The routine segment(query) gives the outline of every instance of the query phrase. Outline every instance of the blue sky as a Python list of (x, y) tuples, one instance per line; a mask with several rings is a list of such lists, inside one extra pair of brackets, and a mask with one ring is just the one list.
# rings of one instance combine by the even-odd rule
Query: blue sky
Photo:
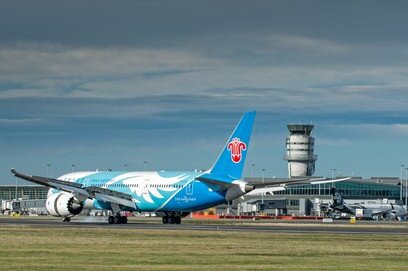
[(258, 110), (245, 175), (250, 175), (250, 164), (255, 163), (255, 175), (260, 175), (264, 167), (268, 176), (287, 177), (287, 165), (283, 158), (287, 133), (286, 124), (290, 122), (312, 122), (315, 126), (317, 163), (315, 175), (330, 176), (333, 167), (344, 175), (375, 176), (399, 176), (400, 164), (408, 164), (408, 105), (408, 21), (406, 1), (240, 1), (122, 1), (118, 3), (110, 1), (73, 1), (69, 3), (50, 1), (5, 1), (0, 12), (0, 184), (15, 182), (9, 171), (11, 167), (30, 174), (45, 175), (48, 162), (50, 175), (56, 177), (70, 170), (73, 163), (77, 170), (112, 169), (142, 169), (142, 161), (148, 161), (147, 168), (151, 170), (180, 170), (203, 169), (211, 166), (242, 113), (248, 110)]

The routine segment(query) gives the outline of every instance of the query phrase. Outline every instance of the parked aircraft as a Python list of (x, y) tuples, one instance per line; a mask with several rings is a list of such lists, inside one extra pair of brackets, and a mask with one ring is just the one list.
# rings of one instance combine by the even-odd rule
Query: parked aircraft
[(373, 204), (365, 203), (353, 204), (349, 204), (345, 203), (342, 197), (335, 188), (331, 188), (331, 193), (333, 196), (333, 203), (330, 207), (333, 209), (341, 212), (350, 214), (355, 216), (358, 209), (362, 209), (364, 213), (368, 214), (372, 218), (376, 217), (380, 217), (384, 219), (393, 220), (399, 218), (406, 217), (408, 214), (407, 210), (402, 206), (390, 203), (386, 204)]
[[(46, 204), (46, 209), (51, 215), (60, 217), (67, 223), (72, 217), (79, 214), (85, 209), (99, 209), (110, 210), (115, 214), (107, 219), (110, 224), (127, 223), (127, 218), (121, 215), (121, 211), (142, 212), (153, 212), (162, 217), (162, 222), (166, 224), (181, 223), (181, 218), (186, 216), (191, 212), (208, 208), (231, 201), (255, 190), (255, 186), (247, 183), (241, 179), (247, 152), (249, 148), (249, 142), (256, 112), (247, 112), (243, 116), (222, 150), (217, 160), (209, 170), (202, 172), (169, 172), (165, 171), (149, 172), (98, 171), (68, 173), (56, 179), (38, 176), (30, 176), (20, 173), (14, 169), (10, 170), (16, 177), (45, 186), (50, 187)], [(289, 179), (280, 183), (280, 187), (299, 183), (293, 180)], [(309, 183), (318, 183), (318, 181), (311, 179)], [(302, 179), (303, 184), (308, 182)]]

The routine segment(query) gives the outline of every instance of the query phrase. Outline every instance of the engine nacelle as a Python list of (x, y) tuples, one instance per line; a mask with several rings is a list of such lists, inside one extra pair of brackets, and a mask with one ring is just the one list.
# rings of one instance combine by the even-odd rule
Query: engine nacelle
[(395, 212), (391, 212), (389, 213), (385, 213), (383, 216), (384, 219), (389, 220), (397, 220), (397, 214)]
[(71, 217), (77, 215), (81, 213), (83, 209), (83, 204), (70, 193), (59, 192), (61, 193), (56, 193), (49, 196), (46, 201), (46, 209), (50, 215), (60, 217)]

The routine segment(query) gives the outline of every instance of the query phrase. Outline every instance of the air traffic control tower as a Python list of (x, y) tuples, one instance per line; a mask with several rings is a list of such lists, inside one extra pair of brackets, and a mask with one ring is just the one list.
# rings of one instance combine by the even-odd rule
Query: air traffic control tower
[(289, 124), (287, 126), (290, 134), (286, 139), (286, 147), (287, 151), (284, 159), (288, 161), (288, 173), (289, 177), (312, 176), (315, 170), (315, 162), (318, 156), (313, 154), (314, 150), (314, 139), (311, 135), (314, 125), (306, 124), (308, 125), (300, 124)]

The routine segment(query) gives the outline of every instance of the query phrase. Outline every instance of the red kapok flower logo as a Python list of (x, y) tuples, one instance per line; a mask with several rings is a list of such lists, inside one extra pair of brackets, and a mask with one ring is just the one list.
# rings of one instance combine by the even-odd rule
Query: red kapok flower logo
[(231, 159), (234, 163), (238, 163), (241, 161), (242, 157), (242, 151), (245, 150), (246, 150), (246, 144), (243, 142), (238, 138), (233, 138), (231, 142), (228, 143), (227, 148), (231, 153)]

